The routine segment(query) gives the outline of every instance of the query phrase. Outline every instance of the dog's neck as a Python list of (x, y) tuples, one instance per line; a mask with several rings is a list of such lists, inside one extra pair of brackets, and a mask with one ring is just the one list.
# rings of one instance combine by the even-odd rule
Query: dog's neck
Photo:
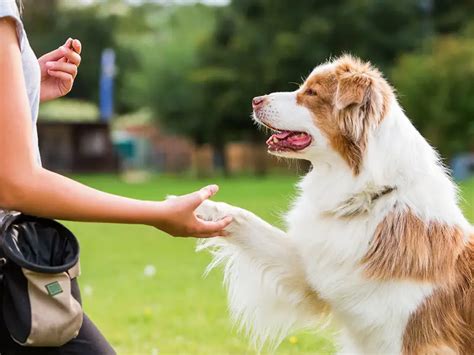
[[(432, 149), (417, 132), (394, 99), (390, 110), (379, 127), (370, 133), (367, 149), (364, 153), (361, 169), (359, 173), (355, 175), (345, 160), (335, 151), (328, 151), (322, 156), (315, 157), (313, 163), (313, 170), (300, 186), (314, 192), (317, 197), (324, 200), (319, 202), (322, 210), (339, 217), (351, 217), (369, 213), (379, 201), (384, 200), (396, 190), (404, 190), (407, 184), (420, 181), (420, 170), (432, 169), (435, 164), (436, 156)], [(327, 191), (331, 191), (331, 196), (327, 196)]]
[(346, 217), (366, 214), (384, 201), (391, 203), (399, 196), (404, 196), (403, 203), (421, 215), (425, 214), (429, 206), (430, 218), (442, 216), (445, 209), (453, 210), (453, 216), (461, 215), (457, 202), (457, 191), (434, 149), (426, 142), (404, 114), (398, 103), (394, 102), (392, 108), (379, 127), (371, 133), (360, 173), (355, 176), (342, 158), (335, 156), (336, 152), (331, 152), (326, 156), (313, 162), (314, 169), (302, 181), (299, 185), (317, 204), (318, 211), (332, 211), (333, 215)]

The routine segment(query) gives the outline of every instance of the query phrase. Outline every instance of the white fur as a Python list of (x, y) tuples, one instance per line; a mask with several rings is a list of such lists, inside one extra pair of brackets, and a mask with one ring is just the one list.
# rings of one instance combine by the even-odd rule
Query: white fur
[[(361, 273), (360, 260), (367, 252), (376, 227), (396, 203), (399, 208), (409, 207), (420, 216), (460, 226), (468, 235), (472, 230), (458, 206), (457, 190), (435, 152), (417, 131), (394, 99), (381, 125), (371, 132), (360, 175), (355, 176), (341, 157), (329, 147), (328, 142), (314, 124), (309, 111), (296, 103), (296, 92), (268, 94), (266, 107), (254, 118), (275, 128), (307, 132), (313, 136), (313, 143), (303, 151), (296, 153), (278, 153), (284, 156), (309, 159), (314, 167), (299, 183), (299, 195), (286, 217), (287, 232), (280, 231), (249, 212), (226, 204), (207, 201), (199, 208), (198, 215), (215, 220), (231, 214), (235, 219), (229, 230), (231, 236), (206, 241), (200, 248), (212, 248), (215, 258), (211, 268), (220, 263), (224, 264), (231, 316), (246, 330), (257, 345), (267, 341), (277, 343), (290, 332), (304, 327), (315, 326), (324, 312), (324, 302), (330, 306), (334, 319), (341, 328), (340, 352), (346, 354), (397, 354), (401, 352), (403, 334), (410, 315), (434, 289), (436, 285), (412, 281), (381, 282), (365, 278)], [(354, 196), (357, 203), (367, 207), (367, 213), (347, 220), (326, 213), (341, 208), (341, 203)], [(368, 204), (363, 196), (369, 190), (384, 186), (396, 186), (396, 190)]]

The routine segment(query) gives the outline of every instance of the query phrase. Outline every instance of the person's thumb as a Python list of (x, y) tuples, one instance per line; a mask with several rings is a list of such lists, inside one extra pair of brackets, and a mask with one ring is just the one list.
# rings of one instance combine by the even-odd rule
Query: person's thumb
[(64, 44), (56, 49), (44, 55), (40, 58), (43, 62), (52, 61), (56, 61), (64, 57), (65, 54), (64, 49), (69, 47), (72, 40), (71, 38), (68, 38)]
[(217, 193), (219, 189), (218, 185), (212, 184), (214, 185), (209, 185), (200, 189), (192, 194), (193, 198), (193, 203), (195, 207), (199, 206), (202, 202), (211, 197)]

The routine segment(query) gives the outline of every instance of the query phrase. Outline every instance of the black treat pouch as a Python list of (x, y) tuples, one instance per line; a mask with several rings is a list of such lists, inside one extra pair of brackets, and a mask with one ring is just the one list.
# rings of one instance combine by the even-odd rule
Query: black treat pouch
[(3, 302), (2, 306), (5, 323), (13, 340), (24, 346), (44, 346), (55, 347), (60, 346), (77, 336), (82, 325), (83, 313), (77, 279), (80, 273), (79, 258), (79, 245), (77, 239), (65, 226), (51, 219), (40, 218), (16, 213), (10, 213), (4, 216), (2, 225), (0, 229), (0, 251), (4, 264), (2, 268), (3, 278)]

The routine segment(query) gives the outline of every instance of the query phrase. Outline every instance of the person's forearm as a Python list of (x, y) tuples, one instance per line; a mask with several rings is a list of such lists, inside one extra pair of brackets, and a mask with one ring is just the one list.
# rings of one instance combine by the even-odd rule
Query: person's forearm
[(2, 200), (0, 200), (0, 207), (6, 208), (37, 216), (69, 220), (102, 222), (133, 223), (158, 225), (162, 216), (162, 202), (142, 201), (114, 195), (99, 191), (60, 175), (39, 167), (28, 176), (10, 182), (5, 188)]

